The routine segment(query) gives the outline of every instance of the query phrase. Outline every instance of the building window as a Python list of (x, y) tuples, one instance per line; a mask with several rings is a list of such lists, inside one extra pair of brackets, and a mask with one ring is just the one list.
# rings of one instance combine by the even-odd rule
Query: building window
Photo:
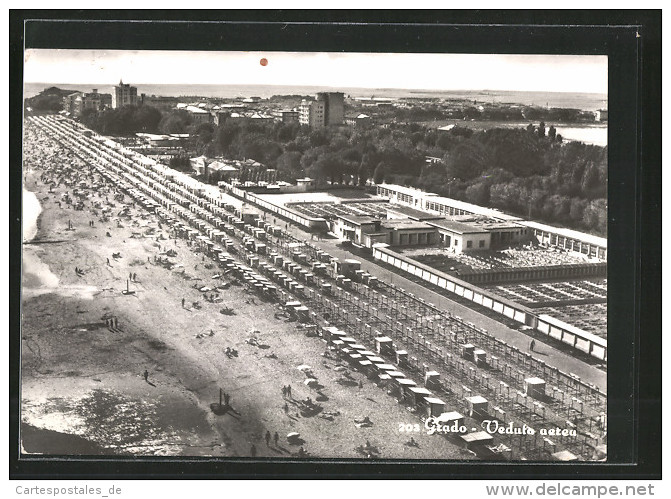
[(485, 244), (485, 240), (479, 240), (479, 248), (484, 248)]
[(469, 240), (468, 242), (467, 240), (467, 248), (472, 248), (472, 244), (473, 242)]

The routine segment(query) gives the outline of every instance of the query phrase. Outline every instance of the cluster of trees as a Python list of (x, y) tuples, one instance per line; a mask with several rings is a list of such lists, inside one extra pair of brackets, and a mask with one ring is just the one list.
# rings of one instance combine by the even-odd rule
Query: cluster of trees
[[(108, 109), (98, 112), (92, 109), (84, 109), (79, 119), (87, 126), (103, 134), (122, 136), (131, 135), (139, 132), (159, 134), (188, 133), (196, 132), (201, 125), (193, 123), (190, 114), (184, 110), (175, 110), (168, 112), (163, 112), (149, 105), (142, 106), (126, 106), (122, 108)], [(205, 127), (211, 129), (211, 125), (205, 123)]]
[[(607, 148), (576, 143), (564, 143), (554, 128), (543, 123), (522, 128), (498, 128), (480, 131), (458, 126), (448, 131), (441, 131), (414, 124), (359, 128), (342, 127), (314, 130), (295, 124), (229, 118), (218, 126), (209, 123), (194, 125), (185, 111), (176, 111), (162, 115), (156, 109), (146, 107), (126, 108), (82, 116), (82, 122), (102, 133), (132, 133), (140, 131), (166, 133), (191, 133), (189, 154), (236, 159), (252, 159), (277, 170), (277, 179), (289, 181), (308, 176), (316, 180), (318, 184), (339, 183), (365, 185), (368, 180), (414, 186), (446, 196), (511, 212), (515, 214), (605, 235), (607, 223)], [(175, 159), (175, 166), (186, 170), (188, 164), (182, 159)], [(426, 157), (436, 158), (427, 163)]]
[(57, 87), (49, 87), (38, 94), (25, 100), (25, 106), (33, 109), (33, 111), (50, 113), (55, 112), (60, 112), (63, 108), (63, 101), (64, 97), (75, 92), (74, 90), (64, 90)]
[[(493, 105), (483, 103), (482, 107), (469, 103), (460, 102), (447, 104), (437, 103), (425, 103), (412, 105), (406, 108), (396, 108), (376, 109), (372, 111), (378, 119), (393, 119), (404, 122), (419, 122), (454, 119), (463, 120), (505, 121), (516, 122), (529, 120), (538, 121), (542, 120), (565, 123), (594, 122), (594, 114), (591, 112), (567, 108), (551, 108), (528, 106), (523, 107), (512, 105), (499, 104)], [(370, 109), (361, 108), (362, 112), (372, 113)]]
[(425, 167), (420, 176), (412, 185), (443, 195), (482, 205), (498, 208), (515, 214), (605, 235), (607, 227), (607, 148), (577, 142), (561, 143), (561, 137), (555, 133), (545, 134), (530, 130), (495, 129), (476, 133), (461, 141), (447, 152), (442, 161)]
[(125, 107), (113, 109), (108, 109), (98, 112), (93, 109), (84, 109), (81, 115), (80, 119), (82, 123), (102, 134), (109, 135), (123, 135), (134, 134), (139, 132), (150, 133), (156, 133), (159, 125), (163, 117), (161, 112), (156, 108), (149, 106), (125, 106)]

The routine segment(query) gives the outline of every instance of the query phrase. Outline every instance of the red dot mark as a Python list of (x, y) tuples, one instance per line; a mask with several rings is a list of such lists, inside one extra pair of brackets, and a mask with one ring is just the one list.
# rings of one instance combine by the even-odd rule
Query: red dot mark
[(266, 58), (262, 58), (260, 61), (260, 63), (262, 66), (266, 66), (268, 64), (268, 60)]

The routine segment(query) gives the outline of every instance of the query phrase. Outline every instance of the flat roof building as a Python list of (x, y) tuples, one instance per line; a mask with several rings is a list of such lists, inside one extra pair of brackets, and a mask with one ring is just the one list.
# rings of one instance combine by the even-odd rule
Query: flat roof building
[(300, 112), (296, 110), (280, 110), (273, 112), (273, 115), (277, 121), (284, 123), (299, 123)]
[(340, 238), (368, 247), (376, 243), (385, 243), (391, 246), (432, 245), (437, 242), (437, 229), (426, 223), (407, 219), (380, 219), (368, 216), (361, 216), (339, 215), (332, 225), (332, 231)]
[[(418, 189), (392, 184), (380, 184), (376, 186), (378, 195), (389, 199), (391, 203), (397, 203), (417, 209), (452, 217), (459, 215), (475, 215), (491, 219), (500, 222), (509, 222), (513, 226), (490, 226), (501, 235), (491, 242), (493, 248), (502, 247), (514, 244), (518, 241), (525, 241), (529, 237), (534, 237), (541, 244), (557, 247), (570, 251), (579, 252), (588, 256), (603, 260), (607, 260), (607, 239), (597, 236), (569, 229), (562, 228), (525, 220), (520, 217), (507, 214), (495, 209), (488, 208), (441, 196)], [(524, 228), (518, 230), (518, 225)]]

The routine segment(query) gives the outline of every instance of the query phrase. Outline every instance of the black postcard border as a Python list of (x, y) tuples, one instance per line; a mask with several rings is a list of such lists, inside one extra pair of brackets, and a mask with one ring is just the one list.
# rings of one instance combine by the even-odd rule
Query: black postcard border
[[(661, 468), (661, 11), (586, 11), (520, 10), (484, 11), (138, 11), (11, 10), (10, 15), (10, 269), (10, 449), (10, 478), (143, 478), (178, 479), (193, 478), (517, 478), (660, 478)], [(290, 461), (263, 459), (198, 459), (19, 457), (18, 430), (18, 389), (20, 326), (20, 270), (21, 246), (21, 155), (23, 46), (27, 48), (89, 48), (191, 50), (336, 51), (359, 52), (426, 52), (580, 54), (605, 54), (609, 55), (609, 214), (609, 340), (608, 463), (551, 464), (519, 463), (330, 460)]]

